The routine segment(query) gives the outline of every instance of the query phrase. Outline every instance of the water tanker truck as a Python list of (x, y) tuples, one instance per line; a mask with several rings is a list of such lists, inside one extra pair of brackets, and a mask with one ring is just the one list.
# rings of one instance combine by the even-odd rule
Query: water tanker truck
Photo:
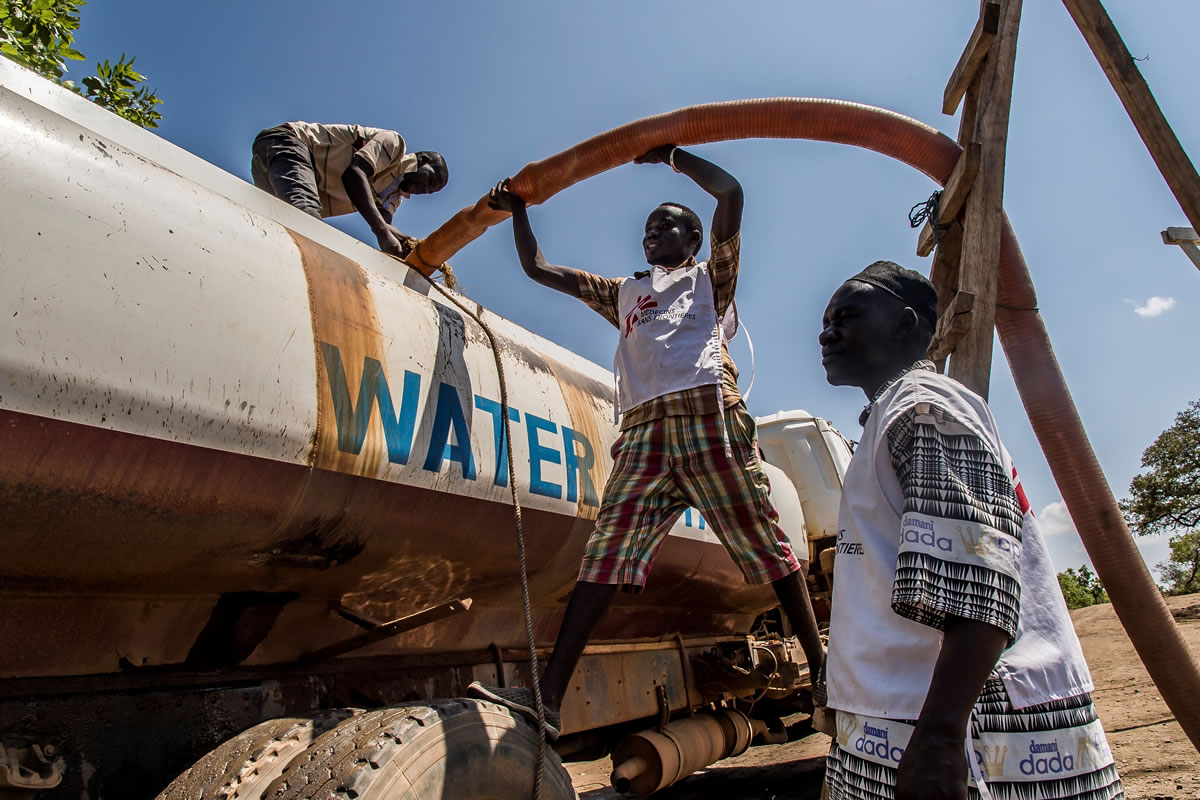
[[(522, 506), (533, 634), (541, 658), (554, 640), (599, 503), (614, 441), (612, 373), (460, 296), (496, 337), (494, 349), (479, 326), (413, 271), (223, 171), (0, 58), (0, 772), (0, 798), (498, 798), (529, 797), (538, 747), (534, 727), (493, 704), (461, 698), (471, 680), (517, 686), (529, 680), (529, 658), (496, 357), (504, 367), (517, 488)], [(575, 797), (560, 761), (613, 753), (618, 787), (643, 796), (754, 742), (779, 741), (779, 718), (811, 707), (803, 655), (776, 609), (770, 586), (749, 586), (698, 513), (689, 510), (670, 531), (644, 593), (621, 596), (584, 654), (564, 709), (563, 735), (545, 757), (546, 797)], [(812, 563), (809, 579), (819, 617), (827, 614), (828, 583), (819, 554), (831, 546), (848, 444), (828, 423), (799, 410), (760, 418), (760, 438), (783, 528)]]

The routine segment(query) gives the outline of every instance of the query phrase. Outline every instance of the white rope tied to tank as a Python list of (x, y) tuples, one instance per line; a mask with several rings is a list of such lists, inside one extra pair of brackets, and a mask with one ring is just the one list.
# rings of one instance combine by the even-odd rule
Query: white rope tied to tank
[(507, 386), (500, 354), (494, 335), (486, 323), (439, 284), (416, 268), (411, 271), (419, 274), (448, 301), (478, 324), (488, 340), (493, 356), (499, 380), (501, 410), (508, 465), (508, 479), (513, 503), (515, 527), (518, 547), (520, 580), (524, 620), (529, 651), (531, 680), (537, 716), (537, 755), (532, 796), (534, 800), (543, 800), (543, 780), (546, 752), (545, 711), (541, 692), (535, 640), (533, 631), (521, 506), (518, 494), (510, 424)]

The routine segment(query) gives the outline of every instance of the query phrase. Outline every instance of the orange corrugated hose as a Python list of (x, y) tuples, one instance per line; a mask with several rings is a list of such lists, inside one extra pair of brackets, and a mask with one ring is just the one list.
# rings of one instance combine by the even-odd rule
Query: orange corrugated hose
[[(1007, 217), (1002, 232), (995, 325), (1029, 419), (1089, 555), (1134, 646), (1163, 697), (1194, 745), (1200, 750), (1200, 670), (1149, 573), (1097, 461), (1055, 357), (1037, 303), (1033, 282)], [(691, 145), (743, 138), (793, 138), (836, 142), (870, 149), (900, 160), (944, 185), (962, 150), (956, 142), (925, 124), (886, 110), (843, 101), (805, 98), (775, 98), (716, 103), (690, 107), (632, 122), (592, 138), (547, 159), (527, 165), (513, 177), (509, 187), (531, 204), (538, 204), (574, 183), (625, 163), (661, 144)], [(426, 274), (508, 214), (488, 208), (486, 195), (473, 206), (463, 209), (422, 242), (409, 262)]]

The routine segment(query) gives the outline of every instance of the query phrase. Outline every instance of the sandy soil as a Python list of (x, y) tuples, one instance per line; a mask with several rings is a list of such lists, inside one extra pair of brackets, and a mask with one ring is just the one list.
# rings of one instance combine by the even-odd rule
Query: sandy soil
[[(1076, 610), (1072, 616), (1097, 687), (1093, 696), (1109, 737), (1129, 800), (1200, 800), (1200, 757), (1161, 699), (1109, 605)], [(818, 800), (823, 773), (823, 753), (828, 749), (828, 739), (820, 734), (808, 734), (784, 745), (755, 747), (736, 759), (727, 759), (654, 796), (663, 800)], [(607, 759), (567, 765), (583, 800), (606, 800), (622, 797), (607, 785), (611, 762)], [(1167, 598), (1187, 642), (1200, 656), (1200, 595)]]
[[(1131, 800), (1200, 800), (1200, 757), (1162, 700), (1115, 616), (1109, 604), (1076, 610), (1072, 616), (1096, 685), (1093, 696), (1113, 749), (1127, 797)], [(1193, 653), (1200, 654), (1200, 593), (1166, 599)]]

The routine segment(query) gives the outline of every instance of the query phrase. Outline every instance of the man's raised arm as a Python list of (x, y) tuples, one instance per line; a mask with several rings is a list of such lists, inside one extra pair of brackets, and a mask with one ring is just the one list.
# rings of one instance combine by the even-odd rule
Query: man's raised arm
[(713, 163), (673, 145), (662, 145), (635, 159), (635, 163), (666, 163), (689, 178), (716, 199), (717, 203), (711, 226), (711, 233), (716, 242), (724, 242), (740, 230), (744, 198), (742, 187), (732, 175)]
[(489, 205), (493, 208), (511, 213), (515, 245), (524, 271), (532, 279), (543, 285), (575, 297), (581, 297), (576, 269), (548, 263), (540, 250), (529, 221), (525, 201), (507, 188), (507, 179), (497, 184), (490, 192)]

